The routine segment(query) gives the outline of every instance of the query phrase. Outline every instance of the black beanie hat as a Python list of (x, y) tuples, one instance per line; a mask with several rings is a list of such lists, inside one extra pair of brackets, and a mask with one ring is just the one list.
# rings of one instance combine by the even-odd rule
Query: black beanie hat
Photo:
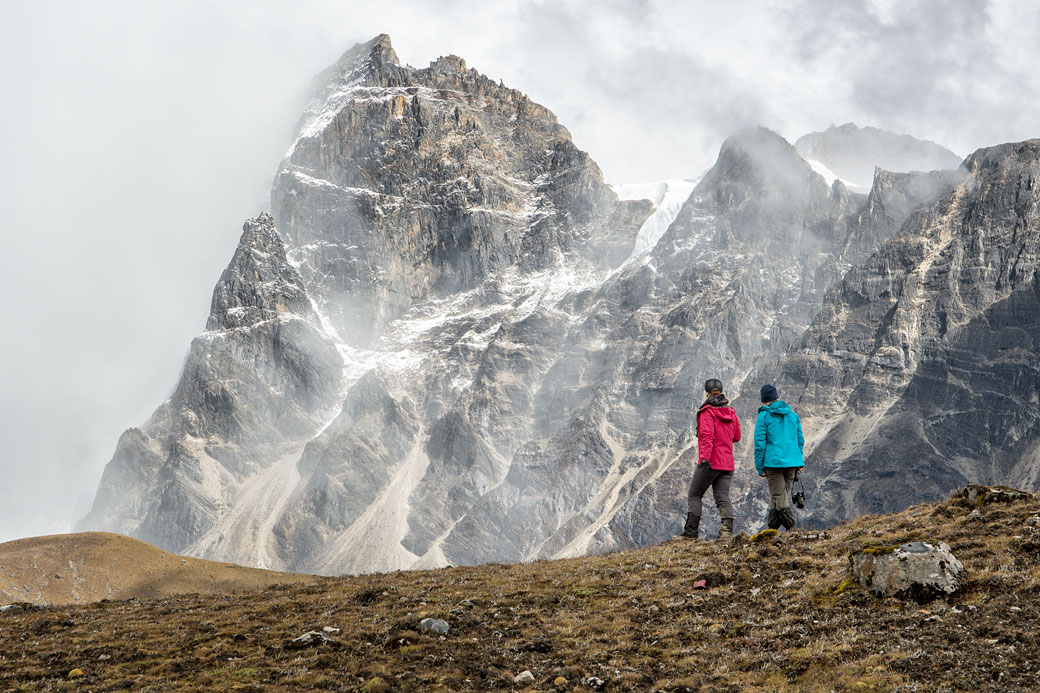
[(760, 391), (760, 398), (762, 403), (768, 403), (778, 399), (778, 390), (771, 384), (763, 385)]
[(710, 393), (714, 390), (723, 391), (723, 385), (721, 381), (717, 379), (710, 379), (705, 381), (704, 385), (704, 389), (706, 393)]

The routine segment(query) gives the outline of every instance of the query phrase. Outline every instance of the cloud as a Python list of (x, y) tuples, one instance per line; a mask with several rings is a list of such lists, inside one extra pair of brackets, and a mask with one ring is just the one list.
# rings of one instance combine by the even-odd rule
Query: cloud
[(5, 298), (0, 377), (0, 538), (45, 532), (71, 517), (76, 501), (88, 500), (123, 428), (141, 424), (172, 388), (190, 341), (204, 326), (212, 287), (234, 251), (243, 219), (266, 207), (271, 176), (285, 150), (312, 77), (352, 45), (387, 31), (403, 60), (419, 67), (448, 52), (550, 107), (614, 182), (696, 176), (711, 164), (725, 135), (742, 126), (761, 122), (789, 138), (849, 120), (929, 137), (965, 154), (979, 146), (1038, 136), (1035, 113), (1040, 112), (1040, 8), (1025, 2), (791, 2), (693, 3), (682, 0), (523, 0), (454, 2), (303, 0), (293, 3), (242, 0), (161, 2), (67, 0), (0, 4), (0, 210), (0, 294)]

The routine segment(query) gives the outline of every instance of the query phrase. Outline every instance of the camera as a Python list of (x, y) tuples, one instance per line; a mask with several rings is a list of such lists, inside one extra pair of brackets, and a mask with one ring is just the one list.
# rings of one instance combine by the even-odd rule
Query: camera
[(805, 494), (804, 489), (797, 491), (793, 492), (791, 498), (793, 505), (800, 509), (805, 509)]

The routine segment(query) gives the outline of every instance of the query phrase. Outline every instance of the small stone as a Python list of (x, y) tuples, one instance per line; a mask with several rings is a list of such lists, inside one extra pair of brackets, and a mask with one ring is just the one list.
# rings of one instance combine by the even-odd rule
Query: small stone
[(111, 659), (111, 655), (103, 653), (98, 656), (98, 660), (101, 661), (105, 661)]
[(1027, 518), (1024, 522), (1024, 525), (1037, 528), (1040, 527), (1040, 515), (1035, 515)]
[(527, 683), (535, 681), (535, 677), (531, 671), (525, 670), (513, 678), (514, 683)]
[(474, 602), (468, 599), (465, 599), (460, 602), (459, 601), (459, 606), (470, 608), (475, 606)]
[(446, 634), (449, 632), (450, 628), (449, 624), (441, 619), (429, 618), (425, 618), (420, 621), (419, 627), (422, 632), (432, 632), (442, 634)]
[(80, 668), (75, 668), (68, 672), (67, 679), (75, 679), (84, 678), (86, 675), (84, 671)]
[(60, 573), (56, 573), (54, 577), (56, 578), (54, 579), (61, 579), (61, 577), (62, 577)]
[(324, 626), (322, 629), (323, 632), (327, 634), (337, 634), (341, 632), (340, 628), (328, 626)]
[(762, 588), (758, 587), (757, 587), (750, 589), (750, 593), (752, 597), (757, 597), (760, 592), (761, 592)]
[(967, 519), (972, 521), (976, 521), (981, 519), (982, 515), (979, 509), (974, 509), (968, 514)]
[(338, 642), (329, 637), (324, 633), (316, 631), (309, 631), (296, 638), (285, 643), (284, 647), (287, 649), (301, 649), (309, 647), (328, 645), (333, 646), (338, 645)]
[(936, 615), (932, 615), (927, 618), (924, 619), (925, 622), (935, 622), (942, 623), (942, 619), (940, 616)]
[(595, 689), (600, 689), (604, 687), (605, 683), (602, 679), (594, 676), (590, 676), (588, 677), (584, 677), (581, 682), (584, 686)]

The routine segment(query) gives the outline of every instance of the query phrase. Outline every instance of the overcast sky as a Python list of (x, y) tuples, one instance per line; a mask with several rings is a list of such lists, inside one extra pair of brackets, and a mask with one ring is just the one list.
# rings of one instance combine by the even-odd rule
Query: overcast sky
[(84, 513), (122, 430), (142, 424), (172, 390), (191, 338), (203, 329), (213, 286), (233, 252), (244, 219), (265, 208), (273, 172), (286, 149), (313, 76), (352, 45), (386, 31), (403, 62), (419, 67), (449, 52), (552, 109), (613, 183), (696, 176), (711, 164), (723, 137), (743, 125), (762, 124), (789, 138), (849, 121), (931, 138), (963, 156), (982, 146), (1040, 136), (1040, 9), (1033, 2), (831, 1), (737, 3), (611, 0), (462, 2), (303, 0), (67, 2), (0, 0), (0, 291), (4, 312), (0, 358), (0, 540), (67, 530), (71, 519)]

